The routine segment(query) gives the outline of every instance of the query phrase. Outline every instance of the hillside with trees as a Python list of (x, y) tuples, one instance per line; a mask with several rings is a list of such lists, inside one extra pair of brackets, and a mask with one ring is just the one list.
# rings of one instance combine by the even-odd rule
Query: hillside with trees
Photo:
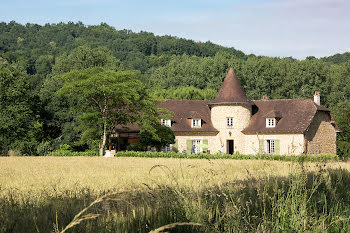
[(149, 98), (158, 99), (210, 99), (214, 98), (229, 67), (233, 67), (245, 90), (249, 99), (261, 99), (262, 95), (271, 98), (312, 98), (314, 91), (321, 92), (321, 103), (331, 109), (339, 126), (343, 131), (338, 138), (339, 155), (350, 154), (349, 114), (350, 110), (350, 58), (349, 53), (319, 59), (312, 57), (302, 60), (290, 58), (276, 58), (247, 55), (238, 50), (217, 45), (210, 42), (198, 42), (172, 36), (158, 36), (148, 32), (135, 33), (129, 30), (118, 30), (106, 24), (87, 26), (80, 22), (38, 25), (30, 24), (22, 25), (12, 21), (8, 23), (0, 22), (0, 102), (1, 107), (0, 122), (0, 154), (7, 154), (8, 150), (16, 150), (24, 154), (44, 154), (66, 143), (76, 150), (97, 149), (98, 145), (82, 141), (83, 136), (94, 130), (94, 135), (101, 135), (102, 128), (81, 128), (81, 116), (85, 114), (87, 120), (94, 117), (76, 106), (80, 99), (71, 100), (65, 95), (56, 94), (64, 87), (64, 77), (72, 71), (82, 75), (88, 69), (100, 67), (100, 73), (122, 74), (126, 72), (139, 85), (143, 87)]

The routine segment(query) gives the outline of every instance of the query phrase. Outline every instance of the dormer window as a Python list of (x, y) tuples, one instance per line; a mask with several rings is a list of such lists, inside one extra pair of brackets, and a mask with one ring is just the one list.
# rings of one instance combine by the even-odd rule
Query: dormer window
[(171, 127), (171, 120), (167, 119), (161, 119), (161, 125), (168, 126), (166, 127)]
[(201, 128), (201, 119), (192, 119), (191, 127), (194, 128)]
[(266, 118), (266, 126), (267, 128), (271, 128), (275, 127), (276, 123), (276, 119), (274, 118)]
[(234, 127), (233, 122), (233, 117), (227, 117), (227, 122), (226, 120), (227, 124), (227, 128), (233, 128)]

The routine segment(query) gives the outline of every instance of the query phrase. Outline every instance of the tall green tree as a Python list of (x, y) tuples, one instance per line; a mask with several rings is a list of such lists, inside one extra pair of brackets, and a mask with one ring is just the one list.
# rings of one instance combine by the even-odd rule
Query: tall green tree
[(17, 150), (24, 154), (36, 154), (36, 147), (37, 143), (40, 143), (41, 137), (42, 123), (40, 122), (36, 108), (32, 103), (38, 102), (37, 100), (31, 91), (31, 87), (27, 75), (23, 69), (23, 68), (15, 64), (0, 64), (0, 154), (7, 154), (8, 150)]
[(108, 49), (100, 47), (94, 48), (84, 45), (73, 50), (69, 55), (63, 54), (57, 58), (55, 63), (52, 68), (52, 73), (45, 80), (40, 90), (40, 98), (43, 104), (42, 117), (44, 124), (44, 134), (53, 144), (56, 148), (61, 144), (68, 144), (77, 149), (83, 149), (82, 147), (75, 144), (79, 137), (79, 133), (71, 128), (78, 127), (77, 113), (70, 111), (70, 104), (65, 96), (52, 95), (63, 86), (63, 80), (58, 77), (61, 75), (76, 70), (80, 70), (88, 68), (99, 67), (114, 71), (121, 70), (122, 68), (119, 60), (114, 57)]
[(129, 123), (138, 124), (142, 125), (144, 130), (155, 132), (151, 125), (158, 121), (156, 106), (152, 99), (147, 93), (143, 84), (137, 78), (138, 72), (134, 71), (107, 71), (100, 67), (96, 67), (83, 70), (75, 71), (63, 75), (64, 84), (57, 94), (66, 96), (71, 100), (73, 110), (77, 112), (78, 118), (82, 132), (82, 141), (100, 138), (99, 149), (99, 154), (103, 155), (104, 148), (108, 137), (118, 125), (125, 125)]

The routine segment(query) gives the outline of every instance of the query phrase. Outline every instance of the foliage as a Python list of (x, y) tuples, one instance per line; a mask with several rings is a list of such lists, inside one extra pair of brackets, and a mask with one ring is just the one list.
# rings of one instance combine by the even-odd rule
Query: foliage
[(336, 64), (344, 63), (350, 60), (350, 52), (346, 52), (342, 54), (340, 54), (338, 53), (334, 55), (327, 57), (320, 58), (324, 61)]
[(50, 141), (42, 141), (37, 147), (37, 154), (40, 155), (46, 155), (53, 151), (53, 146), (52, 146)]
[(67, 144), (63, 144), (62, 146), (61, 144), (59, 149), (52, 152), (48, 153), (48, 155), (53, 156), (98, 156), (98, 151), (88, 150), (90, 151), (82, 151), (78, 152), (76, 151), (72, 151), (71, 146)]
[(18, 150), (23, 154), (31, 155), (36, 153), (35, 148), (37, 144), (41, 139), (42, 124), (38, 118), (35, 103), (36, 99), (30, 91), (31, 87), (27, 76), (21, 67), (16, 64), (8, 65), (10, 64), (0, 64), (0, 154), (6, 155), (9, 150)]
[(336, 121), (341, 131), (337, 136), (337, 146), (338, 154), (342, 157), (346, 157), (346, 158), (350, 157), (350, 105), (349, 105), (336, 111)]
[(145, 152), (128, 151), (124, 152), (117, 152), (115, 156), (118, 157), (133, 157), (156, 158), (176, 158), (199, 159), (225, 159), (248, 160), (270, 160), (285, 161), (289, 161), (306, 162), (304, 161), (317, 162), (338, 161), (339, 157), (337, 155), (329, 154), (305, 155), (270, 155), (266, 154), (252, 155), (247, 155), (236, 153), (231, 155), (231, 154), (216, 153), (214, 154), (201, 153), (191, 154), (188, 155), (183, 153), (170, 152), (166, 153), (160, 152), (151, 152), (149, 151)]
[(162, 147), (168, 146), (171, 144), (175, 143), (175, 136), (173, 132), (169, 127), (158, 124), (152, 126), (155, 130), (154, 134), (147, 131), (144, 131), (140, 133), (139, 138), (140, 142), (145, 146), (149, 146), (156, 147), (159, 152)]
[(146, 151), (146, 147), (144, 145), (140, 144), (132, 144), (128, 145), (126, 149), (129, 151)]
[(132, 71), (107, 71), (100, 67), (96, 67), (83, 70), (75, 71), (63, 75), (64, 83), (62, 87), (57, 93), (63, 96), (67, 96), (71, 102), (71, 106), (74, 111), (79, 113), (78, 118), (80, 124), (78, 129), (82, 131), (81, 141), (101, 139), (100, 144), (100, 155), (102, 156), (108, 135), (113, 132), (113, 129), (120, 125), (125, 125), (129, 123), (144, 125), (147, 130), (147, 124), (156, 122), (156, 107), (154, 101), (146, 92), (144, 86), (140, 81), (136, 79), (138, 72)]
[(172, 99), (176, 99), (201, 100), (211, 100), (215, 98), (217, 94), (217, 91), (213, 89), (205, 88), (207, 89), (200, 89), (192, 86), (188, 86), (184, 87), (180, 86), (181, 87), (171, 87), (168, 89), (157, 89), (152, 92), (152, 95), (156, 98), (160, 100)]

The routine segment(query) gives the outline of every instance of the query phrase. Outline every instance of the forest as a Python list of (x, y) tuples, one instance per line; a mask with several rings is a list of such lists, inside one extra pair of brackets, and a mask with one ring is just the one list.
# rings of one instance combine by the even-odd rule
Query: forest
[[(0, 155), (7, 155), (10, 150), (25, 155), (44, 155), (67, 144), (75, 151), (94, 150), (98, 148), (98, 135), (103, 131), (107, 123), (98, 118), (98, 110), (82, 114), (87, 108), (80, 99), (94, 97), (94, 93), (81, 91), (78, 98), (72, 98), (72, 89), (78, 86), (65, 86), (65, 80), (72, 78), (73, 73), (77, 76), (96, 77), (103, 81), (124, 80), (126, 91), (135, 86), (133, 94), (139, 96), (138, 107), (142, 109), (154, 110), (150, 102), (162, 99), (213, 99), (217, 92), (229, 67), (233, 67), (245, 90), (248, 97), (253, 100), (267, 96), (271, 99), (300, 98), (312, 98), (315, 91), (319, 91), (321, 95), (321, 104), (329, 108), (332, 112), (338, 125), (342, 132), (337, 135), (338, 154), (345, 157), (350, 155), (350, 53), (338, 54), (329, 57), (317, 58), (311, 56), (301, 61), (290, 57), (283, 58), (248, 55), (234, 48), (228, 48), (209, 42), (201, 42), (170, 36), (159, 36), (143, 31), (137, 33), (129, 30), (118, 30), (104, 23), (98, 25), (88, 26), (78, 22), (39, 25), (28, 23), (24, 25), (12, 21), (0, 23)], [(115, 120), (121, 123), (134, 122), (138, 120), (132, 115), (126, 116), (121, 113)], [(130, 98), (124, 93), (118, 93), (124, 97), (121, 101), (128, 102)], [(94, 85), (94, 79), (89, 83), (84, 86)], [(106, 88), (112, 93), (111, 88)]]

